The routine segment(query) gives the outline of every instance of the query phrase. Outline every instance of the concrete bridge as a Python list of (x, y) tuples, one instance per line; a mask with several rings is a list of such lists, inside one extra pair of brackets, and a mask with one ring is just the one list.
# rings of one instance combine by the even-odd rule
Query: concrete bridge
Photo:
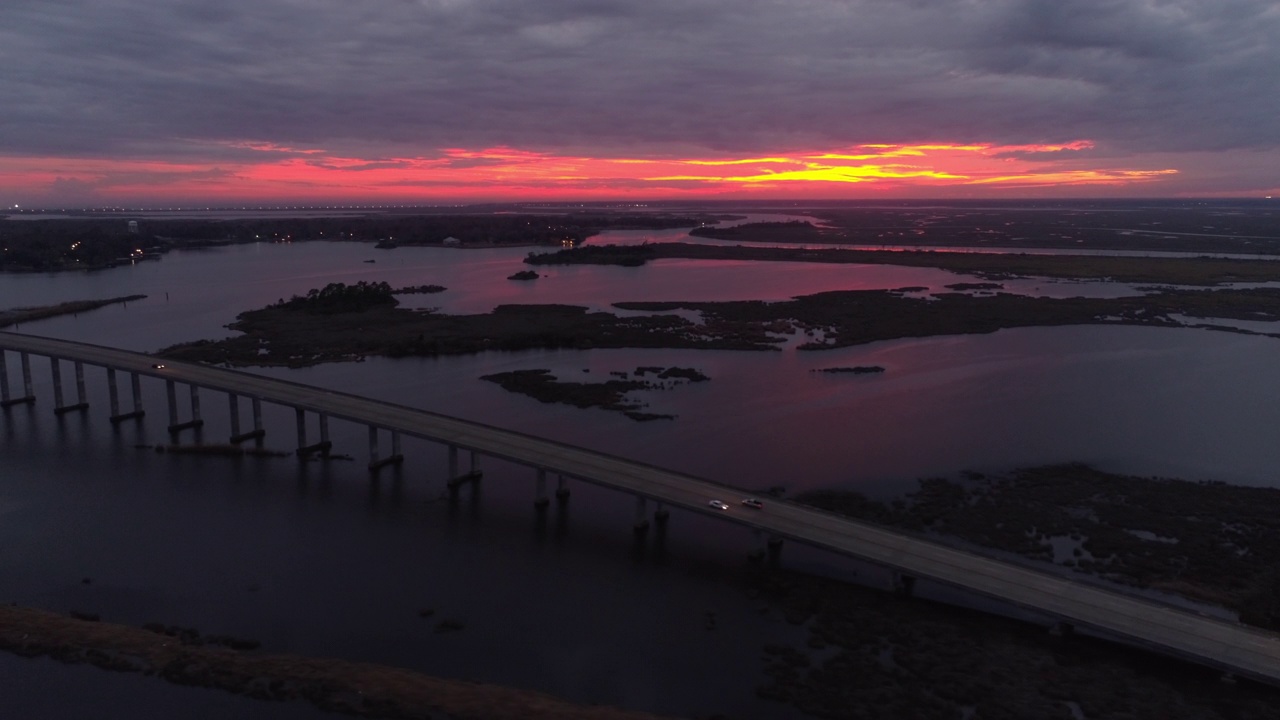
[[(718, 483), (578, 447), (444, 415), (329, 390), (204, 365), (163, 361), (147, 355), (80, 343), (0, 332), (0, 402), (5, 407), (32, 402), (31, 356), (44, 358), (51, 368), (55, 413), (87, 412), (84, 366), (104, 368), (109, 388), (111, 422), (142, 417), (140, 376), (159, 378), (166, 386), (171, 434), (200, 425), (200, 389), (225, 393), (231, 408), (230, 442), (262, 436), (261, 403), (268, 402), (295, 409), (299, 454), (328, 451), (328, 422), (332, 417), (369, 427), (369, 468), (399, 461), (402, 435), (444, 444), (448, 447), (450, 487), (478, 475), (480, 456), (498, 457), (532, 469), (535, 504), (548, 505), (547, 475), (558, 475), (557, 495), (567, 498), (566, 478), (577, 479), (633, 495), (636, 499), (636, 529), (648, 528), (648, 503), (655, 503), (655, 521), (665, 522), (671, 506), (757, 529), (776, 551), (784, 538), (891, 567), (908, 590), (915, 578), (925, 578), (1034, 610), (1067, 625), (1117, 636), (1139, 646), (1280, 687), (1280, 636), (1056, 575), (1001, 561), (799, 505), (773, 500), (761, 511), (738, 505), (739, 490)], [(120, 372), (129, 376), (133, 406), (122, 412), (116, 383)], [(62, 367), (67, 362), (73, 369), (76, 394), (72, 402), (63, 396)], [(320, 442), (309, 444), (306, 435), (307, 413), (319, 415)], [(240, 432), (239, 400), (250, 401), (252, 429)], [(8, 357), (17, 354), (22, 393), (11, 387)], [(189, 415), (179, 416), (176, 386), (187, 386)], [(391, 454), (380, 456), (378, 441), (382, 434), (390, 435)], [(458, 452), (470, 452), (470, 469), (459, 471)], [(710, 499), (726, 500), (727, 511), (708, 506)]]

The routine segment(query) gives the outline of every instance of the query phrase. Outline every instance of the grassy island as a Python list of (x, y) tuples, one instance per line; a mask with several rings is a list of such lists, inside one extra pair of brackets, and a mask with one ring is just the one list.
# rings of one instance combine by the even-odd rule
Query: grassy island
[[(583, 408), (592, 407), (621, 412), (633, 420), (644, 421), (663, 419), (675, 419), (674, 415), (649, 413), (641, 410), (644, 404), (626, 397), (627, 393), (642, 390), (664, 389), (686, 382), (699, 382), (709, 380), (707, 376), (693, 368), (666, 367), (637, 367), (633, 379), (624, 371), (611, 372), (612, 378), (602, 382), (570, 382), (557, 379), (547, 369), (519, 370), (483, 376), (481, 379), (497, 383), (506, 390), (523, 394), (545, 403), (561, 403)], [(656, 376), (656, 381), (644, 379), (650, 372)]]
[[(232, 327), (244, 335), (216, 341), (201, 341), (169, 347), (161, 353), (173, 359), (232, 364), (302, 366), (374, 355), (428, 356), (539, 348), (672, 348), (754, 350), (779, 349), (786, 334), (805, 333), (817, 337), (798, 346), (803, 350), (820, 350), (902, 338), (993, 332), (1005, 328), (1083, 324), (1112, 324), (1181, 327), (1171, 314), (1196, 318), (1260, 321), (1280, 321), (1280, 289), (1167, 290), (1123, 298), (1046, 298), (1000, 293), (978, 296), (955, 292), (925, 297), (909, 297), (906, 290), (834, 291), (798, 297), (786, 302), (643, 302), (615, 303), (620, 309), (646, 311), (651, 315), (622, 317), (573, 305), (503, 305), (486, 314), (456, 315), (400, 308), (390, 288), (381, 283), (376, 286), (329, 287), (239, 315)], [(704, 320), (698, 324), (672, 312), (680, 309), (700, 311)], [(1236, 332), (1251, 332), (1205, 320), (1199, 327)]]

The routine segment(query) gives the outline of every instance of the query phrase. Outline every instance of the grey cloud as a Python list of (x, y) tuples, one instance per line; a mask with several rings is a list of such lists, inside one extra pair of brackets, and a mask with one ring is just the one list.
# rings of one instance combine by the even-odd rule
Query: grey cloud
[(866, 142), (956, 141), (1010, 143), (1059, 142), (1087, 137), (1129, 152), (1274, 147), (1279, 137), (1280, 14), (1265, 0), (850, 0), (651, 0), (643, 3), (606, 0), (219, 0), (5, 0), (0, 18), (0, 154), (201, 153), (214, 141), (258, 140), (284, 145), (362, 149), (371, 155), (430, 154), (437, 148), (502, 145), (541, 150), (584, 148), (619, 156), (680, 148), (742, 153), (835, 147)]

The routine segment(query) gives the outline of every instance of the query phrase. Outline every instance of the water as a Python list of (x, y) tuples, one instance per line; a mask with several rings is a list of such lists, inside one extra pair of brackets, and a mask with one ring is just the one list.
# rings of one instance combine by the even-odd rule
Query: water
[[(533, 471), (484, 458), (485, 480), (453, 505), (443, 500), (445, 453), (439, 446), (407, 441), (405, 465), (372, 482), (363, 468), (365, 429), (334, 422), (335, 452), (354, 455), (356, 462), (300, 463), (292, 458), (234, 460), (159, 454), (135, 446), (166, 442), (162, 385), (146, 380), (147, 419), (113, 430), (102, 416), (107, 403), (101, 370), (89, 369), (91, 415), (52, 416), (47, 364), (36, 363), (38, 406), (8, 410), (0, 431), (0, 600), (138, 624), (157, 621), (259, 639), (270, 652), (297, 652), (401, 665), (445, 676), (531, 688), (573, 699), (685, 716), (722, 712), (735, 717), (789, 717), (795, 713), (755, 698), (764, 643), (801, 641), (804, 632), (767, 613), (742, 592), (738, 576), (753, 542), (747, 530), (676, 512), (665, 535), (636, 545), (630, 532), (634, 500), (577, 482), (570, 501), (540, 520), (532, 507)], [(427, 408), (654, 463), (751, 489), (845, 486), (883, 497), (910, 489), (919, 476), (1081, 460), (1110, 471), (1274, 485), (1274, 428), (1280, 425), (1279, 341), (1203, 330), (1089, 326), (894, 341), (824, 352), (751, 352), (660, 350), (535, 351), (254, 370), (269, 375)], [(527, 249), (382, 251), (345, 243), (251, 245), (169, 254), (163, 260), (99, 273), (0, 277), (0, 308), (145, 292), (146, 300), (22, 326), (20, 331), (148, 351), (181, 341), (226, 335), (235, 313), (339, 280), (446, 285), (448, 292), (406, 299), (451, 312), (481, 312), (505, 302), (567, 302), (602, 308), (621, 300), (781, 299), (818, 290), (948, 284), (975, 279), (931, 269), (811, 264), (668, 261), (641, 268), (548, 268), (537, 282), (508, 282)], [(644, 365), (698, 367), (713, 380), (636, 395), (654, 411), (679, 418), (640, 424), (615, 413), (543, 404), (477, 379), (481, 374), (544, 367), (565, 378), (598, 379)], [(44, 683), (61, 682), (81, 693), (134, 692), (215, 712), (207, 694), (175, 695), (160, 682), (110, 681), (60, 666), (21, 665)], [(1023, 292), (1106, 295), (1133, 291), (1112, 283), (1035, 283)], [(268, 446), (289, 451), (293, 438), (292, 411), (267, 405)], [(204, 394), (205, 440), (222, 443), (229, 431), (223, 397)], [(870, 376), (827, 375), (810, 370), (844, 365), (883, 365), (887, 372)], [(843, 561), (788, 549), (786, 561), (840, 568)], [(58, 696), (19, 689), (22, 700), (67, 713)], [(464, 622), (460, 632), (436, 633), (441, 618)], [(716, 613), (716, 630), (705, 629), (706, 613)]]

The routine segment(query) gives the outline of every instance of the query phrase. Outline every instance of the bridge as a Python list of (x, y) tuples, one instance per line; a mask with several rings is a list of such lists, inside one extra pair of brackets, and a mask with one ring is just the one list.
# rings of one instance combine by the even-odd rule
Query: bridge
[[(327, 452), (327, 428), (330, 417), (369, 427), (371, 469), (399, 460), (400, 436), (411, 436), (448, 446), (450, 487), (478, 474), (478, 457), (491, 455), (533, 469), (535, 478), (535, 504), (547, 505), (547, 474), (559, 474), (558, 494), (567, 498), (566, 478), (577, 479), (636, 496), (636, 530), (648, 527), (647, 503), (656, 502), (655, 520), (665, 521), (669, 506), (743, 525), (764, 533), (775, 550), (783, 538), (890, 567), (909, 584), (920, 577), (1036, 611), (1070, 626), (1118, 637), (1137, 646), (1280, 687), (1280, 636), (1064, 577), (1005, 562), (797, 504), (772, 500), (764, 510), (747, 509), (733, 502), (741, 491), (715, 482), (575, 446), (431, 412), (321, 388), (203, 365), (163, 361), (141, 353), (0, 331), (0, 400), (5, 408), (32, 402), (31, 355), (49, 359), (57, 413), (87, 411), (84, 366), (106, 369), (113, 423), (142, 416), (139, 376), (163, 379), (168, 395), (170, 433), (199, 425), (199, 389), (226, 393), (230, 403), (233, 442), (262, 436), (261, 402), (293, 407), (298, 421), (298, 453)], [(116, 380), (118, 372), (129, 375), (133, 392), (133, 410), (120, 411)], [(60, 366), (72, 363), (76, 386), (75, 402), (64, 402)], [(19, 355), (23, 395), (11, 391), (6, 354)], [(238, 399), (252, 402), (254, 430), (239, 432)], [(307, 444), (305, 414), (320, 415), (321, 442)], [(176, 385), (188, 386), (190, 416), (185, 420), (177, 414)], [(378, 438), (384, 431), (392, 436), (392, 455), (379, 457)], [(459, 450), (471, 452), (471, 471), (460, 473), (456, 463)], [(727, 511), (708, 506), (713, 497), (731, 501)]]

